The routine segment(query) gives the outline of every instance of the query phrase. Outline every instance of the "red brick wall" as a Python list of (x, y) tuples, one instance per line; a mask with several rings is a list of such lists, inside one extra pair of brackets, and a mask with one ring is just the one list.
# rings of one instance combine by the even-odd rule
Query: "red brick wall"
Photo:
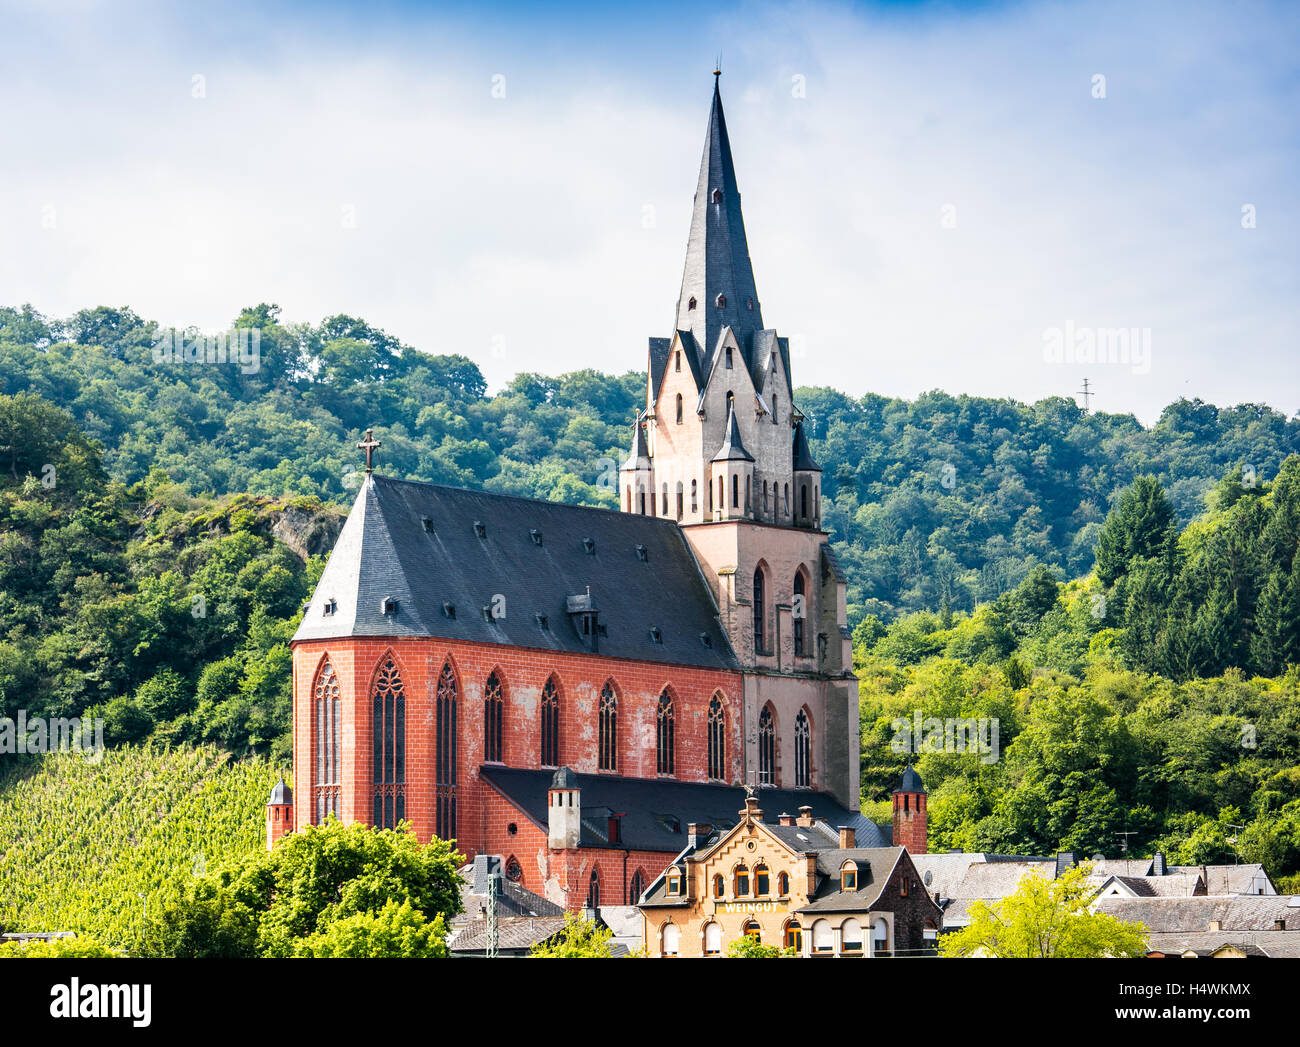
[[(310, 824), (314, 811), (314, 745), (311, 689), (327, 655), (338, 676), (341, 700), (341, 819), (370, 823), (372, 804), (370, 688), (382, 657), (391, 652), (400, 670), (406, 702), (406, 816), (422, 843), (435, 831), (435, 687), (444, 662), (450, 661), (457, 680), (458, 707), (457, 784), (457, 845), (468, 857), (481, 851), (517, 856), (530, 878), (538, 868), (537, 847), (545, 850), (545, 828), (522, 854), (503, 837), (511, 820), (524, 835), (523, 812), (505, 813), (488, 794), (505, 801), (479, 781), (478, 770), (484, 755), (484, 683), (494, 670), (504, 686), (503, 755), (506, 766), (540, 768), (540, 692), (554, 673), (561, 705), (560, 761), (582, 773), (597, 773), (598, 709), (600, 689), (612, 679), (618, 698), (618, 760), (620, 773), (637, 777), (655, 777), (656, 704), (665, 686), (673, 689), (676, 719), (676, 779), (707, 781), (707, 720), (710, 697), (719, 691), (727, 708), (727, 782), (742, 777), (741, 674), (577, 654), (553, 653), (519, 648), (424, 639), (352, 638), (299, 643), (294, 646), (294, 825)], [(660, 865), (644, 869), (651, 879), (672, 856), (646, 858)], [(606, 862), (602, 856), (602, 883), (606, 881)], [(618, 878), (622, 900), (620, 850)]]
[[(905, 847), (911, 854), (927, 854), (927, 798), (925, 793), (893, 794), (893, 845)], [(905, 811), (905, 797), (907, 802)]]

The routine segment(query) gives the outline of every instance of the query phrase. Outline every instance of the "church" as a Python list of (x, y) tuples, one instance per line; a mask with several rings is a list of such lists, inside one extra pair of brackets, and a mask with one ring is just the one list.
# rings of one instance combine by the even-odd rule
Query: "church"
[(764, 323), (746, 238), (735, 168), (716, 74), (673, 331), (648, 341), (645, 405), (632, 426), (629, 453), (619, 472), (619, 511), (560, 504), (385, 477), (373, 467), (378, 441), (367, 433), (365, 479), (293, 641), (293, 787), (279, 786), (268, 804), (268, 847), (293, 828), (337, 818), (388, 827), (405, 820), (420, 839), (451, 838), (465, 855), (500, 854), (508, 879), (565, 907), (633, 903), (685, 847), (690, 823), (734, 824), (748, 788), (773, 812), (806, 809), (820, 822), (852, 828), (863, 847), (889, 846), (891, 833), (859, 815), (858, 692), (846, 619), (845, 581), (821, 524), (820, 477), (794, 397), (788, 340)]

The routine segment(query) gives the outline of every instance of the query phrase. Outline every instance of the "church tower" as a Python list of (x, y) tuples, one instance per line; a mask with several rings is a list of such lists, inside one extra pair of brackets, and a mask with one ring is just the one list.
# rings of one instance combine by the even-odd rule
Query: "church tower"
[(845, 583), (820, 521), (821, 470), (810, 451), (803, 417), (794, 402), (788, 339), (764, 323), (749, 252), (734, 162), (716, 73), (672, 337), (649, 340), (646, 405), (634, 424), (630, 454), (620, 473), (620, 505), (625, 512), (667, 516), (681, 525), (718, 603), (721, 619), (745, 673), (745, 784), (827, 790), (855, 811), (858, 805), (857, 691), (846, 619)]

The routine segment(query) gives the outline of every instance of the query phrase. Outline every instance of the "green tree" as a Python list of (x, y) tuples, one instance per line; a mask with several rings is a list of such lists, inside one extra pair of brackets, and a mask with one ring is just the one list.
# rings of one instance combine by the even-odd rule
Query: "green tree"
[(1096, 549), (1096, 573), (1103, 585), (1110, 586), (1127, 573), (1135, 560), (1159, 557), (1168, 554), (1177, 540), (1178, 531), (1173, 507), (1156, 477), (1146, 475), (1138, 477), (1120, 497), (1116, 507), (1111, 511), (1101, 532)]
[(537, 943), (530, 949), (529, 956), (544, 958), (608, 958), (612, 955), (610, 945), (613, 934), (609, 928), (589, 918), (571, 912), (566, 914), (564, 927), (548, 940)]
[(991, 906), (979, 899), (970, 906), (971, 925), (939, 938), (938, 951), (943, 957), (1062, 958), (1136, 957), (1146, 953), (1146, 928), (1141, 924), (1122, 921), (1108, 914), (1092, 912), (1088, 907), (1097, 890), (1088, 880), (1086, 866), (1076, 866), (1053, 880), (1035, 872), (1023, 877), (1016, 890)]
[(777, 958), (794, 955), (793, 948), (784, 949), (776, 945), (762, 943), (758, 938), (752, 935), (745, 934), (729, 942), (726, 955), (730, 958)]
[(440, 913), (430, 922), (406, 900), (400, 904), (391, 899), (377, 912), (358, 913), (330, 921), (314, 934), (300, 941), (295, 948), (295, 956), (322, 958), (446, 958), (449, 954), (446, 942), (447, 930), (444, 916)]

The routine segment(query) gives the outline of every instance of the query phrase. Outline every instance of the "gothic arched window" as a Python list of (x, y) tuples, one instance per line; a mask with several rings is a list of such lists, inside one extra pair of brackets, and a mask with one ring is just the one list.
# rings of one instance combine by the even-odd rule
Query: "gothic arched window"
[(676, 517), (679, 522), (684, 518), (684, 489), (682, 481), (678, 481), (676, 485)]
[(733, 474), (732, 479), (732, 505), (735, 509), (739, 507), (739, 474)]
[(601, 692), (599, 708), (599, 717), (598, 768), (603, 771), (617, 771), (617, 700), (612, 685), (607, 682)]
[(761, 711), (759, 722), (759, 785), (772, 786), (776, 784), (775, 759), (776, 752), (775, 719), (770, 704)]
[(725, 780), (725, 712), (720, 698), (715, 694), (710, 701), (708, 719), (708, 777), (717, 780)]
[(586, 907), (590, 909), (597, 909), (600, 904), (600, 882), (597, 868), (593, 867), (589, 882), (589, 888), (586, 900)]
[(809, 787), (811, 783), (810, 767), (811, 745), (811, 731), (809, 718), (805, 710), (800, 710), (795, 720), (795, 749), (794, 753), (795, 769), (795, 787)]
[(753, 577), (752, 603), (753, 621), (753, 635), (754, 649), (756, 653), (763, 653), (765, 649), (765, 623), (766, 619), (765, 598), (765, 581), (762, 569), (760, 567), (755, 570)]
[(541, 695), (541, 762), (543, 766), (558, 766), (560, 746), (560, 712), (558, 695), (554, 678), (548, 678)]
[(667, 517), (669, 513), (669, 494), (668, 485), (665, 481), (662, 485), (662, 497), (661, 516)]
[(805, 637), (806, 599), (804, 573), (800, 571), (795, 574), (793, 589), (795, 598), (792, 610), (792, 629), (794, 645), (794, 653), (798, 656), (806, 656)]
[(435, 731), (436, 735), (435, 758), (435, 783), (436, 805), (435, 834), (446, 841), (456, 837), (456, 810), (458, 706), (456, 680), (450, 663), (444, 665), (437, 682)]
[(692, 479), (691, 484), (691, 497), (690, 510), (692, 514), (696, 513), (698, 510), (697, 485), (698, 481), (696, 479)]
[(683, 420), (683, 398), (681, 394), (677, 394), (675, 399), (676, 415), (676, 424), (682, 424)]
[(393, 828), (405, 818), (404, 798), (405, 756), (405, 705), (403, 684), (396, 664), (391, 656), (386, 656), (376, 676), (372, 691), (372, 737), (373, 825), (382, 828)]
[(657, 774), (673, 775), (675, 771), (675, 717), (674, 704), (670, 694), (666, 689), (659, 698), (657, 713)]
[(332, 665), (327, 660), (320, 668), (313, 694), (314, 725), (316, 744), (315, 791), (315, 824), (322, 824), (330, 813), (339, 818), (340, 778), (340, 728), (341, 706), (339, 682)]
[(634, 905), (638, 902), (646, 887), (646, 876), (642, 870), (638, 869), (633, 875), (629, 889), (629, 896), (627, 904)]
[(497, 673), (495, 671), (488, 676), (484, 693), (485, 744), (485, 761), (490, 762), (503, 762), (503, 719), (504, 701), (503, 690)]

